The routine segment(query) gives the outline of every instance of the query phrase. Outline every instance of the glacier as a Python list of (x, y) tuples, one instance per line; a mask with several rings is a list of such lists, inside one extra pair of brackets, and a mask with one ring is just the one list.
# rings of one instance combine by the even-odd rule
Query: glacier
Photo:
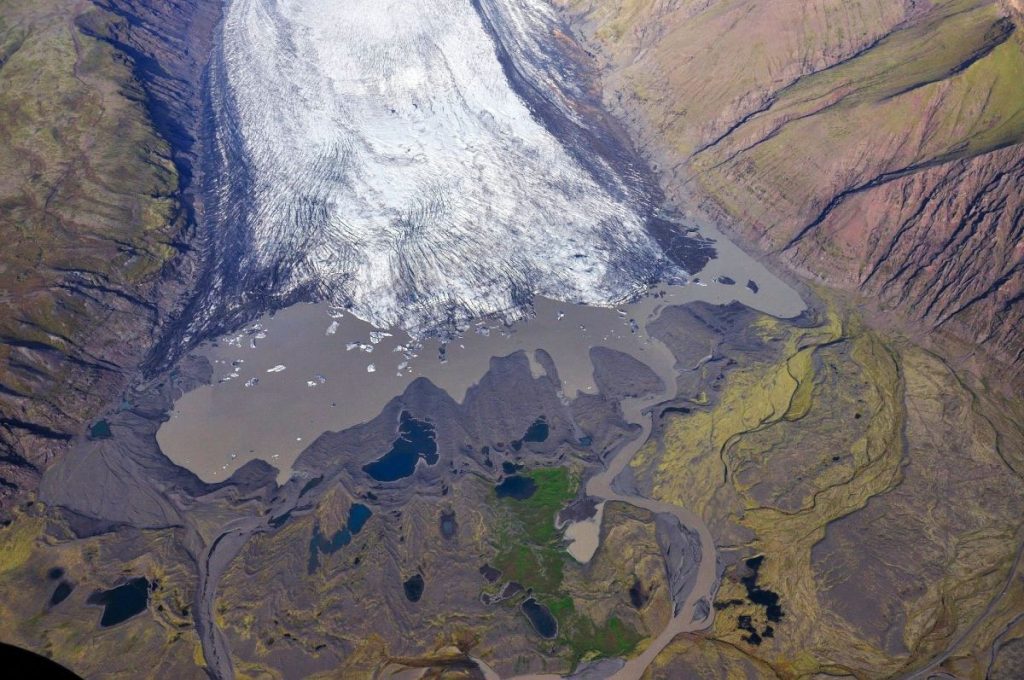
[(415, 336), (462, 324), (481, 316), (519, 317), (536, 294), (569, 302), (612, 304), (628, 299), (658, 278), (682, 272), (647, 229), (657, 202), (631, 165), (587, 147), (601, 135), (588, 127), (578, 83), (551, 45), (556, 20), (544, 0), (230, 0), (225, 11), (219, 53), (211, 79), (211, 103), (215, 118), (216, 166), (209, 201), (217, 226), (218, 269), (210, 291), (230, 306), (257, 299), (282, 301), (304, 296), (338, 303), (378, 327), (401, 326)]

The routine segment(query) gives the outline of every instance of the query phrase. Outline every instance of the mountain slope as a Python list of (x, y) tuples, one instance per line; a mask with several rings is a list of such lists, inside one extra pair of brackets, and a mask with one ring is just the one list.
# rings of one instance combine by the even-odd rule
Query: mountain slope
[(639, 144), (661, 170), (668, 189), (678, 200), (698, 202), (705, 213), (722, 220), (752, 246), (773, 253), (810, 277), (870, 296), (878, 306), (980, 346), (1020, 375), (1024, 365), (1019, 328), (1024, 317), (1024, 250), (1020, 185), (1024, 160), (1024, 65), (1019, 8), (999, 2), (975, 0), (894, 3), (864, 2), (759, 3), (752, 0), (685, 2), (583, 0), (561, 2), (579, 32), (597, 49), (605, 67), (606, 100), (630, 123)]
[(192, 40), (192, 51), (176, 49), (187, 33), (208, 31), (216, 16), (193, 22), (198, 7), (190, 2), (155, 7), (164, 14), (162, 24), (175, 28), (155, 36), (146, 5), (119, 0), (102, 3), (16, 0), (4, 4), (0, 27), (0, 163), (6, 169), (0, 181), (0, 229), (4, 243), (0, 279), (0, 508), (10, 494), (35, 485), (38, 474), (100, 406), (114, 399), (177, 304), (189, 275), (190, 203), (186, 193), (192, 173), (185, 131), (197, 107), (200, 40)]

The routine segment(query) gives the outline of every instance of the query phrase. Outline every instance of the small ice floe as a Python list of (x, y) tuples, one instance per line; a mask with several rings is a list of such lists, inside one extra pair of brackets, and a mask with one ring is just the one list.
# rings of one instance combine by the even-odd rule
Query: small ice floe
[(373, 373), (377, 370), (376, 369), (375, 365), (372, 363), (367, 366), (367, 372), (369, 373)]
[(302, 440), (302, 438), (300, 437), (296, 437), (296, 441), (299, 442), (303, 441)]
[(307, 380), (306, 383), (308, 387), (316, 387), (323, 384), (327, 381), (326, 377), (320, 374), (316, 374), (311, 380)]
[(398, 371), (402, 371), (406, 369), (409, 365), (409, 361), (403, 361), (398, 364), (397, 369)]
[(631, 333), (635, 333), (639, 331), (639, 326), (635, 319), (630, 318), (629, 322)]
[(239, 454), (235, 453), (231, 453), (233, 454), (230, 454), (230, 459), (233, 460), (237, 458)]
[(557, 313), (557, 317), (556, 320), (560, 320), (564, 318), (565, 316), (566, 315), (564, 311), (559, 310)]
[(278, 373), (283, 371), (287, 369), (285, 365), (277, 365), (267, 370), (267, 373)]
[(692, 279), (692, 283), (699, 286), (706, 287), (707, 287), (708, 283), (701, 281), (700, 277), (696, 277)]
[(341, 308), (335, 307), (329, 307), (329, 317), (333, 319), (340, 319), (344, 317), (344, 314)]
[(370, 342), (375, 345), (380, 343), (384, 338), (393, 336), (390, 332), (380, 331), (370, 331)]
[(361, 343), (357, 342), (348, 342), (346, 345), (346, 351), (351, 351), (359, 347)]
[(491, 329), (486, 326), (479, 326), (475, 328), (475, 333), (479, 335), (485, 337), (489, 337)]
[(256, 347), (256, 343), (255, 339), (250, 339), (250, 349), (255, 349)]
[(255, 387), (259, 382), (259, 378), (253, 377), (244, 382), (244, 386), (248, 388)]
[(267, 333), (262, 331), (256, 333), (254, 337), (257, 339), (264, 339), (267, 337)]
[(617, 309), (617, 313), (620, 317), (624, 317), (628, 316), (626, 311), (621, 309)]
[(336, 334), (338, 329), (339, 325), (338, 321), (332, 321), (326, 330), (325, 334), (329, 336)]

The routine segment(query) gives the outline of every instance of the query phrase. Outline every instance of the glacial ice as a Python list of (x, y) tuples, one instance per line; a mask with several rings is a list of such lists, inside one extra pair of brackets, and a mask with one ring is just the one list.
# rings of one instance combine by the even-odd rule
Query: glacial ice
[[(220, 75), (213, 84), (221, 145), (235, 147), (235, 155), (224, 152), (226, 183), (245, 182), (244, 201), (224, 199), (224, 220), (236, 220), (247, 244), (236, 266), (248, 276), (273, 282), (281, 299), (298, 290), (310, 290), (379, 327), (401, 326), (416, 334), (490, 314), (514, 318), (535, 293), (575, 303), (614, 304), (630, 296), (671, 265), (646, 230), (640, 196), (609, 172), (594, 172), (555, 137), (511, 85), (501, 64), (497, 44), (469, 0), (231, 0), (224, 19)], [(483, 11), (505, 22), (502, 50), (529, 67), (520, 69), (570, 116), (576, 117), (550, 72), (540, 65), (552, 20), (544, 0), (483, 0)], [(229, 157), (243, 159), (244, 168), (230, 164)]]

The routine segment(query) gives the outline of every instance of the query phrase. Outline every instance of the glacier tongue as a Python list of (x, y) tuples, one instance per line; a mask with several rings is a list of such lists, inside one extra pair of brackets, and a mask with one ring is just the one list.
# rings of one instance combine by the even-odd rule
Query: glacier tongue
[[(272, 285), (276, 297), (302, 289), (350, 306), (354, 314), (379, 326), (401, 325), (415, 334), (487, 314), (516, 315), (535, 293), (564, 300), (600, 304), (620, 301), (672, 266), (645, 229), (645, 198), (622, 181), (615, 186), (584, 167), (556, 138), (510, 85), (490, 36), (470, 0), (231, 0), (224, 18), (221, 67), (213, 85), (219, 140), (224, 148), (220, 211), (243, 243), (229, 265), (252, 285)], [(493, 0), (507, 16), (533, 18), (519, 22), (521, 30), (535, 30), (543, 14), (541, 0)]]

